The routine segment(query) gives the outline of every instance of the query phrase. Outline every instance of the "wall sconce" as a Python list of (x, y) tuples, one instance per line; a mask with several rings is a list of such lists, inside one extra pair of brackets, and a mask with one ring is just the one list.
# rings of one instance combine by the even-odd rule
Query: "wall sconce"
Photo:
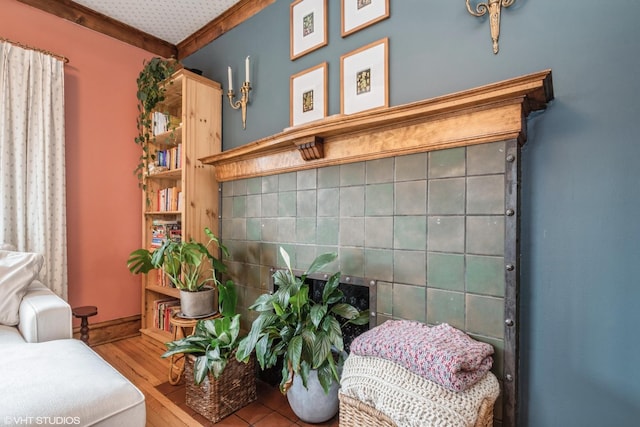
[(498, 42), (500, 30), (500, 17), (501, 7), (510, 7), (516, 0), (489, 0), (485, 3), (477, 3), (475, 10), (470, 6), (470, 0), (466, 0), (466, 6), (469, 13), (477, 17), (485, 15), (488, 11), (489, 15), (490, 28), (493, 44), (493, 50), (494, 54), (498, 54)]
[(229, 89), (227, 94), (230, 104), (233, 109), (241, 109), (242, 117), (243, 129), (246, 129), (246, 111), (249, 100), (249, 93), (252, 88), (250, 82), (250, 60), (248, 55), (245, 60), (245, 80), (240, 89), (241, 93), (241, 99), (234, 101), (235, 94), (233, 88), (232, 70), (230, 66), (228, 68), (228, 79)]

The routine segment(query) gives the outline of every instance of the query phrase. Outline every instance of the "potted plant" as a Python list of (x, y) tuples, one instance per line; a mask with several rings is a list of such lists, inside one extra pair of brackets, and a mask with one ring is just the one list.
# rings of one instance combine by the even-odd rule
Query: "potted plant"
[(225, 273), (227, 269), (226, 265), (210, 253), (209, 248), (211, 244), (217, 245), (225, 256), (229, 254), (227, 249), (209, 228), (205, 228), (205, 232), (210, 240), (205, 244), (193, 240), (187, 241), (175, 241), (171, 239), (164, 240), (161, 246), (153, 251), (142, 248), (131, 252), (127, 261), (127, 266), (132, 273), (137, 274), (141, 273), (145, 274), (154, 269), (159, 269), (169, 278), (171, 285), (180, 290), (181, 310), (183, 317), (194, 318), (210, 316), (215, 313), (215, 295), (218, 290), (219, 306), (223, 306), (232, 296), (227, 297), (228, 286), (224, 286), (217, 277), (219, 273)]
[[(193, 334), (181, 339), (166, 343), (167, 351), (161, 356), (165, 358), (180, 354), (185, 355), (186, 395), (186, 404), (214, 423), (252, 402), (256, 399), (255, 368), (254, 358), (250, 358), (246, 363), (239, 362), (235, 356), (238, 344), (238, 337), (240, 330), (240, 314), (234, 314), (206, 320), (199, 320), (196, 324)], [(235, 311), (235, 304), (228, 304), (229, 313)], [(232, 287), (228, 290), (235, 294)]]
[(155, 57), (148, 61), (146, 59), (143, 63), (143, 67), (137, 79), (137, 88), (138, 110), (137, 125), (138, 135), (134, 138), (135, 143), (141, 146), (142, 150), (138, 164), (134, 172), (138, 179), (139, 185), (144, 191), (144, 177), (149, 171), (149, 165), (155, 161), (156, 154), (150, 149), (149, 145), (153, 140), (154, 137), (151, 131), (152, 127), (152, 112), (160, 102), (164, 101), (166, 88), (163, 82), (170, 77), (176, 69), (180, 66), (175, 59), (164, 59), (159, 57)]
[(343, 302), (343, 292), (338, 288), (340, 272), (331, 275), (324, 287), (321, 302), (315, 302), (309, 296), (309, 285), (304, 283), (308, 275), (321, 270), (338, 257), (336, 253), (326, 253), (318, 256), (301, 276), (297, 277), (292, 270), (289, 255), (284, 249), (280, 248), (281, 255), (286, 265), (286, 269), (276, 271), (272, 277), (277, 288), (274, 293), (260, 295), (250, 309), (260, 312), (247, 336), (240, 341), (236, 356), (240, 360), (245, 360), (255, 351), (257, 361), (263, 370), (274, 366), (280, 358), (283, 364), (280, 391), (286, 395), (293, 410), (302, 421), (315, 423), (323, 422), (334, 416), (338, 408), (337, 394), (341, 368), (345, 355), (343, 343), (342, 326), (347, 323), (362, 325), (368, 322), (369, 311), (360, 311), (351, 305)]

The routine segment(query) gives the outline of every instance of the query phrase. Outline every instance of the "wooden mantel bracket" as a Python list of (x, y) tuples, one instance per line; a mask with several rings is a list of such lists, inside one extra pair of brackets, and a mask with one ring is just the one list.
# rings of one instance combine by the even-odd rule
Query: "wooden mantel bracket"
[(316, 136), (311, 137), (302, 139), (294, 142), (297, 147), (303, 160), (307, 161), (316, 160), (324, 158), (323, 138)]
[(202, 163), (215, 166), (216, 177), (220, 182), (382, 158), (512, 139), (517, 139), (521, 145), (526, 142), (526, 120), (530, 112), (543, 109), (554, 98), (551, 69), (427, 100), (371, 111), (349, 115), (334, 115), (318, 121), (286, 129), (282, 132), (215, 155), (199, 159)]

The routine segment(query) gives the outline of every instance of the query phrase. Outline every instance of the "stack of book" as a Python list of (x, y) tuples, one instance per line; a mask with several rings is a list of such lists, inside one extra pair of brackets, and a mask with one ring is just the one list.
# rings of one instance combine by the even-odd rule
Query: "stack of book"
[(178, 211), (182, 210), (183, 204), (183, 196), (180, 187), (170, 187), (168, 188), (160, 189), (157, 193), (157, 210), (162, 212), (171, 211)]
[(158, 329), (163, 330), (168, 332), (172, 332), (173, 328), (170, 323), (170, 320), (173, 313), (180, 310), (180, 302), (178, 299), (168, 298), (166, 299), (160, 299), (154, 301), (154, 326)]

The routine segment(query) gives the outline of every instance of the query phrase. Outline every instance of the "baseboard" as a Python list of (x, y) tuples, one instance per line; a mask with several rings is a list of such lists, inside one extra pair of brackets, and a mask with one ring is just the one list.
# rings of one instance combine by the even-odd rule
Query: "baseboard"
[[(140, 335), (141, 319), (140, 314), (128, 317), (116, 319), (98, 323), (92, 323), (89, 319), (89, 345), (94, 346), (120, 340), (131, 337)], [(80, 326), (73, 328), (73, 338), (80, 339)]]

